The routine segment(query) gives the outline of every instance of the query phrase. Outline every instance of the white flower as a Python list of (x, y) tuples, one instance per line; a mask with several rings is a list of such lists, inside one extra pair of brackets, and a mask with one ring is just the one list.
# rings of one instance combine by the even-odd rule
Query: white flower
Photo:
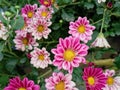
[(8, 31), (1, 21), (0, 22), (0, 38), (4, 40), (6, 40), (8, 37), (7, 31), (8, 33)]
[(99, 34), (95, 40), (91, 45), (91, 47), (101, 47), (110, 48), (110, 46), (108, 42), (104, 36), (104, 34), (103, 33), (99, 33)]
[(98, 3), (105, 2), (107, 1), (105, 0), (98, 0)]

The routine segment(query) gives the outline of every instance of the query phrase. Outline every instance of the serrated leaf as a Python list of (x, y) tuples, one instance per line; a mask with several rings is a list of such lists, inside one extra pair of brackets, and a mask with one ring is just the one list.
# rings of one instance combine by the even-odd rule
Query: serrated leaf
[(114, 62), (118, 69), (119, 68), (120, 70), (120, 54), (119, 56), (115, 58), (115, 62)]
[(104, 10), (104, 8), (97, 8), (97, 14), (103, 14)]
[(4, 56), (0, 51), (0, 60), (1, 62)]
[(20, 64), (21, 62), (22, 64), (26, 62), (27, 58), (25, 58), (27, 57), (23, 58), (20, 60)]
[(94, 8), (94, 4), (92, 3), (85, 3), (84, 6), (85, 7), (88, 9), (90, 9)]

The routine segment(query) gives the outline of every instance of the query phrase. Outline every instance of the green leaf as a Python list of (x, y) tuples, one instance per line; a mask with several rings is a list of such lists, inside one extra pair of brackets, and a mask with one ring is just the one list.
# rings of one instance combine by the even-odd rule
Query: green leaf
[(25, 57), (21, 59), (20, 62), (21, 63), (23, 64), (24, 63), (27, 61), (27, 58)]
[(84, 7), (88, 8), (86, 9), (90, 9), (94, 8), (94, 4), (92, 3), (87, 3), (87, 1), (84, 5)]
[(8, 75), (4, 75), (4, 74), (0, 76), (0, 84), (5, 85), (6, 85), (9, 79), (9, 76)]
[(4, 56), (0, 51), (0, 60), (1, 62)]
[(1, 13), (0, 14), (0, 21), (1, 19), (2, 23), (6, 23), (7, 22), (4, 17), (3, 17)]
[(97, 14), (103, 14), (104, 10), (104, 8), (97, 8)]
[(114, 62), (118, 69), (119, 68), (120, 70), (120, 54), (119, 56), (115, 58), (115, 62)]

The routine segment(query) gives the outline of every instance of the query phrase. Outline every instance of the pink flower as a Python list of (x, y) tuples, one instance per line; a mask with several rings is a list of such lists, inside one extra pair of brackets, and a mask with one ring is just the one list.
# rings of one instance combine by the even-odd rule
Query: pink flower
[(83, 79), (85, 81), (86, 85), (86, 90), (102, 90), (103, 87), (105, 87), (106, 81), (107, 79), (103, 72), (101, 68), (97, 68), (88, 67), (84, 68)]
[(118, 76), (114, 77), (115, 73), (115, 71), (113, 70), (108, 70), (108, 68), (105, 72), (105, 74), (107, 78), (107, 83), (105, 87), (104, 86), (103, 90), (119, 90), (120, 88), (120, 77)]
[(54, 0), (39, 0), (40, 4), (41, 4), (47, 7), (50, 6), (51, 6), (52, 2), (50, 2)]
[(69, 29), (70, 29), (68, 33), (71, 34), (73, 35), (71, 36), (78, 37), (79, 37), (81, 41), (85, 42), (86, 43), (90, 40), (92, 39), (93, 29), (94, 31), (95, 27), (90, 25), (89, 22), (86, 17), (81, 18), (80, 16), (78, 19), (79, 20), (77, 20), (74, 22), (70, 22), (70, 24)]
[(46, 48), (38, 49), (40, 48), (36, 48), (29, 54), (31, 55), (31, 59), (30, 63), (33, 64), (34, 67), (38, 68), (42, 68), (43, 69), (49, 66), (48, 65), (48, 64), (52, 64), (51, 60), (50, 59), (50, 52), (49, 54), (46, 50)]
[(34, 83), (34, 81), (30, 80), (27, 79), (29, 78), (25, 78), (22, 80), (18, 77), (17, 77), (10, 79), (9, 83), (10, 82), (7, 87), (4, 88), (4, 90), (40, 90), (40, 86)]
[(30, 20), (34, 17), (35, 13), (36, 8), (37, 10), (37, 4), (32, 5), (28, 4), (26, 4), (22, 9), (21, 11), (22, 15), (24, 18), (26, 22)]
[(19, 50), (23, 51), (28, 50), (32, 50), (32, 48), (38, 46), (38, 44), (35, 39), (34, 39), (30, 33), (26, 33), (26, 30), (25, 32), (23, 31), (19, 31), (21, 30), (17, 31), (16, 30), (16, 35), (14, 40), (13, 40), (15, 44), (16, 49)]
[(45, 80), (46, 84), (47, 85), (45, 85), (47, 89), (45, 90), (77, 90), (79, 89), (75, 88), (75, 84), (72, 80), (71, 82), (72, 78), (72, 76), (73, 75), (69, 74), (64, 75), (62, 72), (56, 73), (54, 72), (51, 77), (50, 77)]
[(87, 49), (88, 51), (88, 46), (84, 44), (80, 44), (79, 38), (75, 38), (71, 36), (70, 37), (66, 37), (65, 39), (60, 38), (59, 41), (59, 45), (58, 43), (57, 48), (53, 49), (52, 48), (52, 53), (55, 54), (53, 64), (56, 66), (58, 66), (58, 69), (64, 68), (62, 69), (68, 70), (69, 73), (72, 73), (73, 69), (73, 67), (79, 67), (79, 64), (82, 63), (86, 63), (86, 61), (84, 57), (86, 56), (88, 52)]
[(51, 22), (47, 22), (47, 21), (43, 19), (39, 19), (31, 26), (31, 30), (28, 31), (31, 32), (34, 37), (34, 38), (40, 40), (43, 36), (46, 40), (47, 39), (49, 34), (51, 31), (52, 30), (47, 27), (51, 25)]

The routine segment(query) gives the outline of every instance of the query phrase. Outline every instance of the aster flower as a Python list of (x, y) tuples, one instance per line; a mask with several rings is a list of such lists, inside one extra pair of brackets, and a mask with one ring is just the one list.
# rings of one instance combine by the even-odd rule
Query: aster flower
[(107, 1), (105, 0), (98, 0), (98, 3), (105, 2)]
[(53, 0), (39, 0), (40, 4), (41, 4), (47, 7), (51, 6)]
[(73, 75), (69, 74), (64, 75), (62, 72), (56, 73), (54, 72), (51, 77), (50, 77), (46, 79), (45, 80), (46, 84), (45, 87), (46, 85), (46, 90), (77, 90), (79, 89), (75, 88), (75, 84), (72, 80), (71, 82), (72, 78), (72, 76)]
[(106, 81), (107, 79), (103, 72), (101, 68), (85, 67), (87, 68), (84, 68), (83, 79), (85, 81), (86, 85), (86, 90), (102, 90), (103, 87), (105, 87)]
[(101, 47), (110, 48), (110, 46), (106, 39), (107, 38), (105, 38), (103, 33), (99, 33), (97, 37), (93, 43), (92, 42), (91, 47)]
[(27, 4), (22, 8), (21, 12), (23, 17), (26, 22), (29, 22), (32, 18), (33, 20), (34, 14), (35, 16), (35, 11), (37, 8), (37, 4), (32, 5), (28, 4)]
[(64, 39), (60, 38), (59, 41), (59, 45), (58, 43), (57, 48), (51, 50), (53, 54), (55, 54), (53, 62), (53, 66), (54, 65), (58, 67), (58, 69), (62, 69), (63, 68), (64, 70), (68, 70), (69, 73), (72, 73), (73, 69), (73, 67), (79, 67), (80, 62), (81, 63), (84, 63), (85, 65), (86, 61), (84, 57), (87, 55), (88, 51), (88, 46), (84, 45), (86, 44), (81, 44), (79, 40), (79, 38), (77, 38), (70, 36), (71, 37), (67, 37)]
[(14, 40), (13, 40), (15, 44), (16, 49), (19, 50), (23, 51), (28, 50), (32, 50), (32, 48), (38, 46), (38, 44), (35, 39), (34, 39), (30, 33), (27, 33), (23, 31), (16, 31), (16, 35)]
[(107, 83), (105, 87), (104, 86), (103, 90), (119, 90), (120, 88), (120, 77), (118, 76), (114, 77), (115, 73), (115, 71), (113, 70), (108, 70), (108, 68), (105, 72), (105, 74), (107, 78)]
[(48, 64), (52, 64), (51, 60), (50, 59), (50, 52), (49, 54), (46, 50), (46, 48), (38, 49), (40, 48), (36, 48), (30, 53), (31, 59), (30, 63), (34, 65), (33, 66), (37, 68), (40, 68), (45, 69), (43, 68), (48, 67)]
[(93, 29), (94, 31), (95, 27), (90, 25), (88, 19), (87, 21), (87, 17), (83, 17), (82, 19), (82, 17), (78, 17), (78, 18), (79, 19), (74, 22), (70, 22), (70, 24), (69, 29), (70, 29), (68, 33), (71, 34), (73, 35), (71, 36), (78, 37), (79, 37), (81, 41), (84, 41), (82, 42), (86, 43), (90, 40), (92, 39)]
[(40, 86), (34, 83), (34, 81), (30, 80), (27, 79), (29, 78), (25, 78), (22, 80), (18, 77), (16, 77), (9, 80), (9, 82), (10, 82), (7, 87), (4, 88), (4, 90), (40, 90)]
[(8, 31), (1, 21), (0, 22), (0, 39), (6, 40), (8, 37), (8, 33), (7, 35)]
[(51, 31), (52, 30), (47, 27), (51, 25), (51, 22), (47, 22), (47, 21), (43, 19), (39, 19), (31, 26), (31, 30), (28, 31), (31, 32), (35, 39), (40, 40), (43, 36), (46, 40), (47, 39), (49, 34)]

